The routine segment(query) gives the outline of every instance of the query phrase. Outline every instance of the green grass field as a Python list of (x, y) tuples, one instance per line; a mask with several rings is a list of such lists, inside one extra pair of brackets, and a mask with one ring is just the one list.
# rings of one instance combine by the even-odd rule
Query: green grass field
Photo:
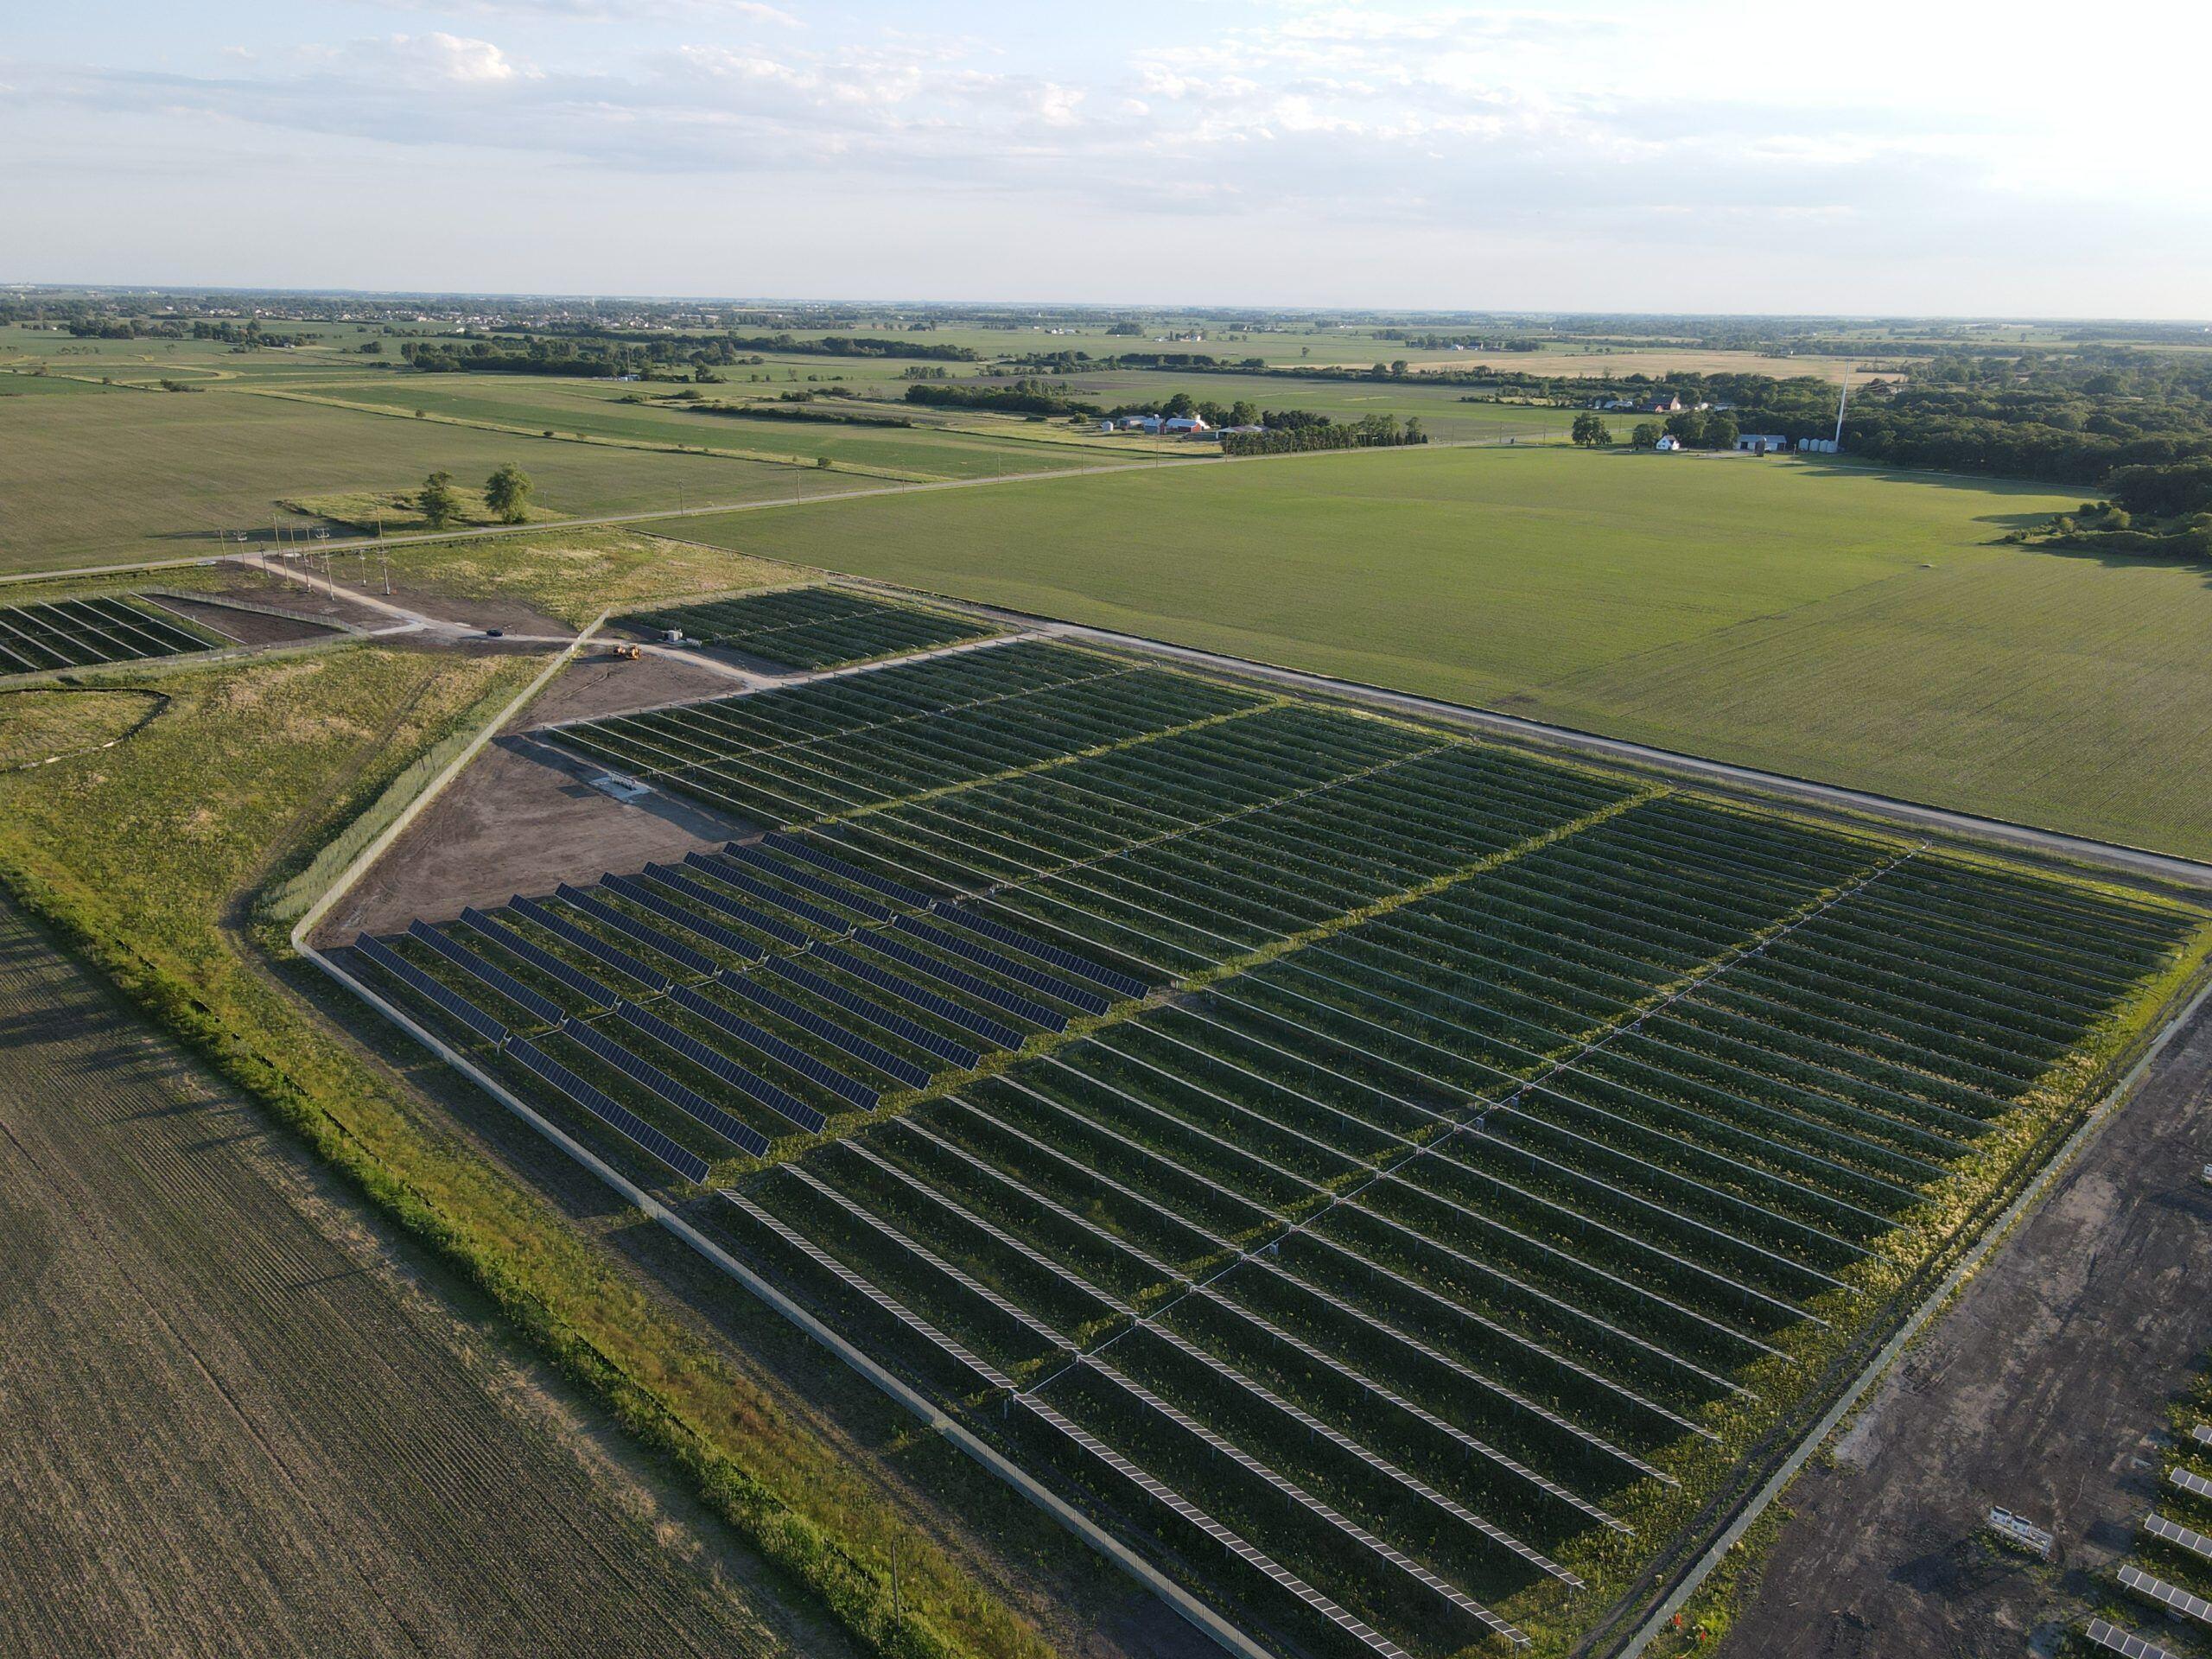
[(523, 436), (217, 391), (196, 396), (141, 392), (0, 399), (0, 572), (215, 554), (215, 533), (239, 528), (267, 536), (277, 500), (361, 491), (415, 488), (434, 467), (476, 484), (504, 461), (518, 461), (535, 480), (534, 505), (571, 517), (693, 504), (785, 498), (868, 483), (850, 474)]
[(2071, 500), (2033, 487), (1806, 463), (1546, 450), (1398, 451), (1106, 475), (690, 522), (687, 538), (1475, 703), (1786, 772), (2198, 856), (2212, 856), (2212, 678), (2202, 667), (2212, 592), (2202, 571), (2076, 559), (1993, 544), (1997, 536)]

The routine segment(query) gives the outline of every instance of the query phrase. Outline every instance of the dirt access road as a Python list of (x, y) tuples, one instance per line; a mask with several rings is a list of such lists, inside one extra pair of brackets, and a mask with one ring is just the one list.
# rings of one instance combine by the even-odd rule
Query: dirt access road
[[(2170, 1046), (2142, 1087), (1876, 1393), (1837, 1443), (1830, 1467), (1810, 1467), (1783, 1499), (1791, 1509), (1751, 1601), (1720, 1649), (1723, 1659), (2019, 1658), (2037, 1633), (2082, 1617), (2089, 1575), (2128, 1553), (2135, 1526), (2154, 1500), (2167, 1409), (2212, 1338), (2212, 1313), (2201, 1291), (2212, 1270), (2212, 1196), (2198, 1173), (2212, 1154), (2212, 1002)], [(1981, 1524), (1991, 1504), (2005, 1506), (2052, 1529), (2060, 1541), (2056, 1574), (1988, 1541)]]
[(838, 1631), (784, 1607), (729, 1536), (630, 1463), (618, 1433), (504, 1347), (406, 1247), (375, 1230), (296, 1147), (130, 1014), (13, 907), (0, 901), (0, 1413), (9, 1448), (0, 1471), (0, 1649), (15, 1659), (140, 1654), (350, 1659), (820, 1655), (850, 1659)]

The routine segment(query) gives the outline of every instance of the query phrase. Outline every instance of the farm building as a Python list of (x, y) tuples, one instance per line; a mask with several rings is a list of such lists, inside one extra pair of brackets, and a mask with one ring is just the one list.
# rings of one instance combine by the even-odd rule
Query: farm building
[(1140, 430), (1150, 434), (1158, 434), (1161, 429), (1161, 418), (1156, 415), (1122, 416), (1118, 423), (1122, 430)]
[(1743, 434), (1738, 436), (1735, 447), (1739, 451), (1762, 454), (1770, 453), (1784, 453), (1790, 448), (1789, 440), (1780, 435)]
[(1660, 436), (1654, 447), (1657, 451), (1671, 453), (1679, 450), (1682, 446), (1675, 435), (1669, 434)]
[(1205, 435), (1213, 429), (1201, 417), (1195, 415), (1170, 418), (1160, 424), (1160, 429), (1166, 434), (1194, 436)]

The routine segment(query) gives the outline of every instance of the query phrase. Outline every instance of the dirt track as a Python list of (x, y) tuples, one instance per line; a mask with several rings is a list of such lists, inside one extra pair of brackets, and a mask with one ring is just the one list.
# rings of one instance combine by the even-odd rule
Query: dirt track
[(0, 1470), (0, 1651), (12, 1656), (641, 1656), (847, 1654), (841, 1637), (742, 1588), (760, 1569), (720, 1531), (623, 1464), (606, 1426), (423, 1288), (410, 1252), (377, 1232), (286, 1141), (127, 1013), (11, 908), (0, 905), (0, 1411), (10, 1447)]
[[(2201, 1294), (2212, 1264), (2212, 1192), (2198, 1178), (2212, 1151), (2212, 1004), (2208, 1004), (2126, 1107), (1880, 1389), (1837, 1444), (1832, 1467), (1812, 1467), (1784, 1497), (1792, 1510), (1749, 1605), (1720, 1651), (1730, 1659), (2023, 1655), (2037, 1630), (2082, 1614), (2087, 1576), (2123, 1556), (2157, 1490), (2157, 1451), (2171, 1399), (2183, 1388), (2212, 1334), (2212, 1312)], [(2060, 1572), (1986, 1542), (1981, 1522), (1993, 1503), (2021, 1512), (2058, 1535)]]

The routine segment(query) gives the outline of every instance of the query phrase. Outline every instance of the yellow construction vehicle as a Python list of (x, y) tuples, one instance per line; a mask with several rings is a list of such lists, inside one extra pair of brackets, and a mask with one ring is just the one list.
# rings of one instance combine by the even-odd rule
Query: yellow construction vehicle
[(619, 660), (637, 661), (641, 659), (642, 652), (639, 644), (629, 642), (617, 642), (613, 648), (613, 654)]

